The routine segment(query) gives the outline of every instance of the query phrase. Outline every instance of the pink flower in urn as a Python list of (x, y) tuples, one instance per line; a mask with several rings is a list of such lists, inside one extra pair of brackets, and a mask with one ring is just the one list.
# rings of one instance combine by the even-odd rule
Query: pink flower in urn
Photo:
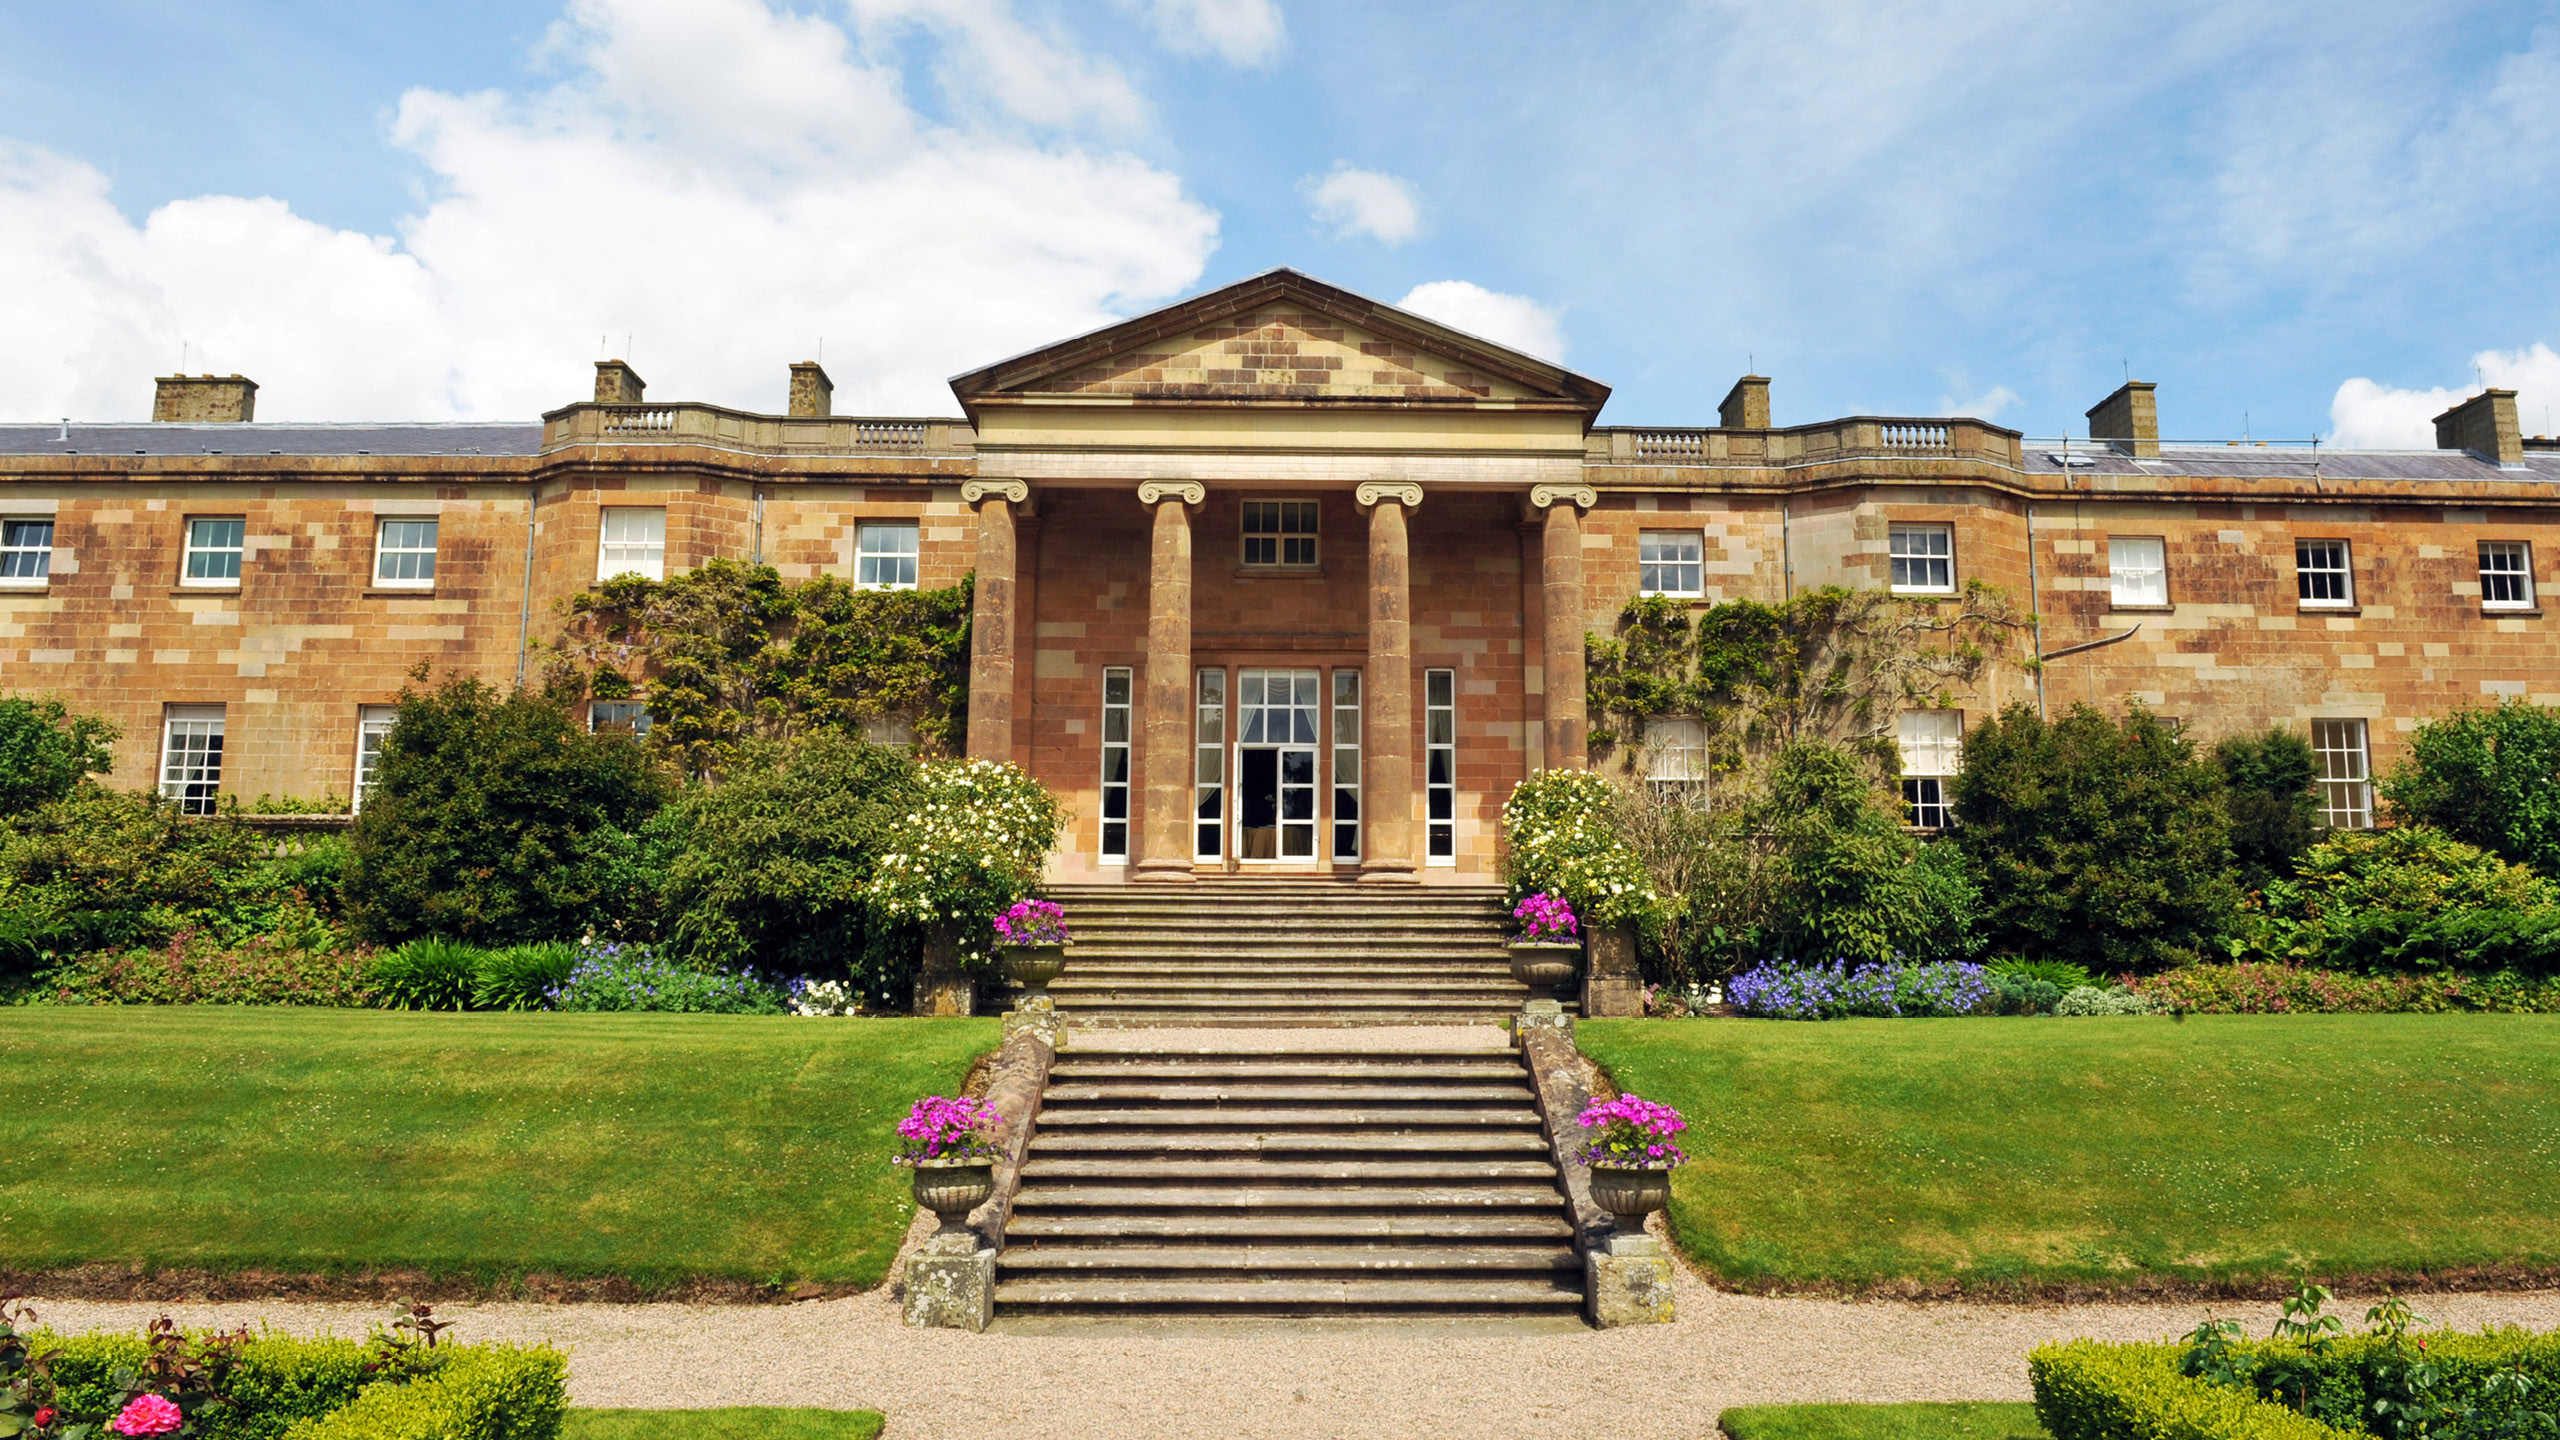
[(156, 1394), (144, 1394), (131, 1401), (110, 1424), (109, 1428), (118, 1434), (134, 1437), (148, 1437), (165, 1435), (180, 1428), (184, 1418), (178, 1407), (166, 1398)]
[(1513, 918), (1521, 923), (1523, 938), (1532, 941), (1567, 939), (1579, 933), (1577, 919), (1568, 901), (1561, 896), (1546, 891), (1525, 896), (1515, 909)]

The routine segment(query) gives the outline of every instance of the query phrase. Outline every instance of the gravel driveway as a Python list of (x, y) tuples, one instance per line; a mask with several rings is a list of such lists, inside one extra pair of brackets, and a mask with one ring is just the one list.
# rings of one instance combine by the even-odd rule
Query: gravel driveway
[[(2052, 1337), (2150, 1339), (2190, 1329), (2209, 1309), (2246, 1318), (2258, 1334), (2277, 1313), (2273, 1302), (2040, 1306), (1773, 1299), (1730, 1295), (1682, 1275), (1677, 1324), (1610, 1331), (1506, 1329), (1481, 1323), (1281, 1322), (1135, 1323), (982, 1334), (905, 1330), (890, 1291), (787, 1307), (569, 1304), (441, 1305), (462, 1340), (547, 1340), (570, 1349), (572, 1397), (585, 1406), (804, 1405), (885, 1410), (892, 1440), (1139, 1440), (1413, 1436), (1515, 1440), (1534, 1419), (1570, 1419), (1574, 1432), (1631, 1440), (1696, 1440), (1725, 1406), (1787, 1401), (2027, 1399), (2024, 1351)], [(136, 1328), (164, 1311), (189, 1325), (267, 1322), (286, 1331), (360, 1334), (387, 1306), (261, 1302), (174, 1305), (34, 1301), (45, 1321), (63, 1329)], [(2560, 1329), (2560, 1290), (2417, 1297), (2421, 1314), (2468, 1329), (2495, 1322)], [(2367, 1300), (2338, 1304), (2353, 1325)]]

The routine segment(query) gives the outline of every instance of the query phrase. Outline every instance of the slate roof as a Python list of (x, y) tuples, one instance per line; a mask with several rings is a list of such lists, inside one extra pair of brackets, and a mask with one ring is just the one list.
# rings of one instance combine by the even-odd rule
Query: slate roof
[(0, 424), (0, 456), (79, 454), (109, 456), (287, 455), (292, 456), (532, 456), (538, 452), (543, 432), (541, 422), (463, 422), (315, 424), (285, 422), (96, 424), (76, 422), (39, 424)]
[[(2185, 446), (2162, 444), (2160, 458), (2137, 460), (2083, 439), (2073, 439), (2069, 449), (2071, 475), (2297, 479), (2307, 482), (2315, 477), (2340, 480), (2545, 481), (2560, 483), (2560, 450), (2528, 449), (2521, 469), (2506, 468), (2458, 450), (2395, 451), (2320, 449), (2316, 453), (2306, 446)], [(2030, 438), (2021, 441), (2028, 474), (2062, 475), (2062, 441)]]

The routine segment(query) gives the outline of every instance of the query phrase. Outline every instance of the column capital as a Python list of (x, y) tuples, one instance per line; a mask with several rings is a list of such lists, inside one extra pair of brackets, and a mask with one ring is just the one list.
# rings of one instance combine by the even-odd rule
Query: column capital
[(973, 479), (963, 483), (959, 490), (963, 502), (974, 506), (991, 497), (999, 497), (1018, 506), (1029, 500), (1029, 486), (1022, 480)]
[(1204, 504), (1206, 496), (1205, 486), (1199, 481), (1145, 481), (1138, 486), (1137, 495), (1142, 505), (1153, 507), (1168, 499), (1177, 499), (1187, 506), (1195, 507)]
[(1359, 484), (1355, 490), (1355, 501), (1361, 509), (1371, 509), (1386, 500), (1395, 500), (1410, 510), (1418, 508), (1423, 499), (1423, 489), (1419, 483), (1408, 481), (1370, 481)]
[(1596, 508), (1598, 497), (1595, 489), (1587, 485), (1549, 484), (1534, 485), (1530, 493), (1530, 503), (1535, 509), (1546, 510), (1559, 501), (1569, 501), (1584, 511)]

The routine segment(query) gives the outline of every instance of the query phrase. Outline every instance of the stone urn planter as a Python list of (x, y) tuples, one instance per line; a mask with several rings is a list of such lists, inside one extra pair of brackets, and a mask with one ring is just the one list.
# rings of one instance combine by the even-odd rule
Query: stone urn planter
[(1049, 1001), (1047, 986), (1061, 975), (1066, 962), (1063, 945), (1009, 945), (1002, 947), (1001, 964), (1007, 980), (1021, 989), (1022, 1003)]
[(1572, 979), (1579, 969), (1582, 947), (1576, 942), (1520, 941), (1509, 946), (1511, 972), (1514, 978), (1531, 989), (1531, 1001), (1555, 1001), (1555, 987)]
[(1617, 1217), (1623, 1230), (1642, 1235), (1646, 1216), (1668, 1205), (1671, 1173), (1669, 1169), (1594, 1164), (1589, 1169), (1589, 1183), (1594, 1202)]
[(992, 1196), (995, 1186), (993, 1160), (925, 1160), (913, 1164), (912, 1192), (919, 1207), (936, 1213), (940, 1224), (938, 1233), (949, 1234), (964, 1228), (967, 1215)]

